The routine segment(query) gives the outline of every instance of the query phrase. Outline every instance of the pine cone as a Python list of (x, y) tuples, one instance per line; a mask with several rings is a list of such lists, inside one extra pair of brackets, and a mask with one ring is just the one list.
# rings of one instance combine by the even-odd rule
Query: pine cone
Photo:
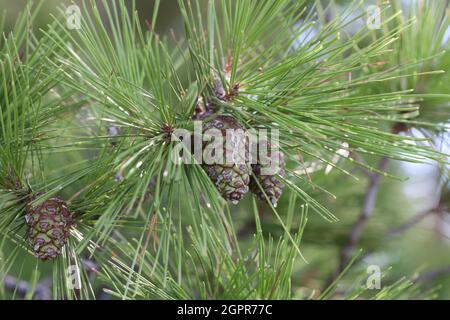
[[(240, 125), (234, 117), (226, 115), (219, 115), (205, 125), (203, 132), (214, 128), (220, 130), (223, 138), (223, 163), (203, 164), (203, 167), (216, 186), (219, 191), (225, 199), (237, 204), (248, 191), (248, 186), (250, 178), (250, 167), (247, 163), (245, 153), (241, 151), (246, 149), (247, 143), (247, 139), (244, 128)], [(226, 139), (226, 129), (243, 130), (233, 132), (232, 139)], [(209, 142), (204, 145), (203, 148), (208, 147)], [(228, 161), (228, 157), (232, 157), (233, 161)]]
[(74, 224), (73, 213), (69, 211), (65, 202), (58, 197), (53, 197), (36, 206), (29, 204), (26, 208), (26, 213), (25, 218), (26, 222), (29, 227), (28, 234), (28, 239), (31, 249), (36, 257), (42, 260), (50, 260), (54, 259), (60, 255), (63, 247), (70, 235), (70, 227)]
[[(279, 176), (284, 177), (285, 175), (285, 165), (284, 154), (279, 150), (273, 150), (268, 142), (267, 147), (267, 160), (278, 158), (278, 167), (273, 174), (268, 174), (264, 175), (263, 169), (266, 169), (270, 167), (270, 162), (266, 161), (263, 164), (258, 153), (258, 159), (257, 164), (253, 164), (252, 168), (254, 176), (251, 177), (249, 186), (252, 193), (254, 193), (260, 200), (266, 200), (265, 193), (271, 202), (273, 206), (276, 206), (279, 199), (282, 193), (284, 186)], [(257, 180), (260, 184), (258, 186)]]

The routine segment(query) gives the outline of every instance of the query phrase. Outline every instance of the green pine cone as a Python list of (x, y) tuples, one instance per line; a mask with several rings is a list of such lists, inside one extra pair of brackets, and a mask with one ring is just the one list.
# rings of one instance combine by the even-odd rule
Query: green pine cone
[(266, 194), (273, 206), (276, 206), (279, 198), (281, 197), (284, 185), (279, 177), (285, 177), (285, 165), (284, 154), (279, 150), (273, 151), (268, 143), (268, 148), (267, 154), (268, 158), (278, 159), (278, 167), (276, 173), (264, 175), (263, 169), (270, 167), (270, 161), (263, 164), (261, 162), (258, 154), (258, 163), (252, 165), (253, 176), (251, 177), (249, 186), (252, 193), (254, 193), (258, 198), (262, 200), (266, 200)]
[(66, 203), (58, 197), (53, 197), (43, 202), (39, 205), (33, 206), (30, 203), (26, 208), (26, 212), (25, 219), (28, 226), (28, 241), (35, 256), (42, 260), (51, 260), (56, 258), (61, 254), (62, 249), (70, 235), (70, 228), (74, 223), (73, 214), (67, 207)]
[[(245, 133), (245, 129), (240, 125), (234, 117), (226, 115), (219, 115), (205, 125), (203, 132), (213, 128), (220, 130), (223, 140), (223, 155), (224, 161), (220, 163), (203, 164), (203, 167), (223, 197), (232, 203), (237, 204), (249, 190), (250, 172), (250, 167), (246, 161), (245, 152), (241, 152), (242, 149), (239, 149), (239, 143), (241, 147), (247, 145), (247, 139), (246, 135), (240, 133)], [(226, 141), (226, 129), (242, 130), (241, 132), (237, 131), (233, 135), (232, 141)], [(233, 159), (232, 161), (227, 161), (227, 156)], [(205, 149), (210, 142), (203, 145)]]

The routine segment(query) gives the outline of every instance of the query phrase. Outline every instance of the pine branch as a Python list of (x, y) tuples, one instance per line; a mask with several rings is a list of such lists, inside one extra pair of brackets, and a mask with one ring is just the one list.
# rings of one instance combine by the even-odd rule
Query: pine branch
[(428, 282), (433, 281), (439, 278), (448, 277), (450, 277), (450, 265), (440, 268), (424, 273), (420, 274), (416, 279), (415, 277), (415, 281), (420, 282)]
[(432, 214), (438, 213), (440, 211), (437, 207), (426, 210), (415, 215), (399, 226), (392, 228), (386, 232), (386, 237), (388, 238), (400, 235), (419, 223)]
[[(354, 251), (357, 246), (368, 221), (372, 215), (374, 210), (379, 189), (381, 177), (378, 173), (370, 173), (369, 178), (369, 182), (366, 191), (362, 209), (357, 219), (350, 232), (347, 242), (340, 251), (340, 259), (337, 268), (330, 277), (325, 287), (328, 287), (331, 282), (343, 271), (349, 262)], [(384, 172), (387, 168), (389, 162), (389, 158), (383, 158), (378, 162), (377, 170)]]
[[(387, 16), (381, 33), (364, 27), (348, 35), (345, 26), (364, 17), (364, 5), (354, 1), (334, 17), (328, 15), (335, 3), (331, 2), (324, 11), (320, 6), (310, 8), (305, 1), (178, 1), (184, 24), (185, 40), (172, 42), (155, 31), (159, 1), (154, 2), (154, 14), (144, 30), (133, 2), (103, 0), (101, 6), (89, 1), (82, 2), (81, 26), (80, 30), (69, 30), (61, 17), (56, 17), (40, 37), (30, 36), (28, 13), (19, 19), (11, 37), (0, 39), (0, 110), (0, 192), (0, 250), (5, 246), (2, 273), (27, 263), (24, 233), (14, 231), (24, 225), (24, 203), (18, 206), (10, 189), (28, 188), (34, 193), (42, 192), (42, 200), (56, 194), (64, 195), (77, 220), (62, 255), (52, 262), (52, 298), (87, 298), (104, 296), (92, 287), (100, 277), (107, 289), (100, 287), (111, 298), (227, 298), (290, 298), (296, 290), (292, 286), (298, 258), (303, 256), (299, 246), (309, 207), (330, 222), (337, 218), (306, 190), (324, 190), (305, 169), (307, 179), (286, 170), (285, 185), (289, 195), (261, 221), (262, 211), (254, 197), (234, 207), (225, 202), (200, 164), (177, 166), (169, 159), (176, 143), (169, 138), (175, 129), (192, 130), (192, 118), (200, 101), (206, 102), (205, 113), (231, 113), (244, 128), (279, 128), (282, 149), (293, 167), (313, 162), (352, 175), (343, 164), (361, 167), (369, 181), (362, 209), (342, 250), (335, 277), (348, 265), (374, 210), (381, 179), (390, 159), (419, 162), (430, 159), (446, 163), (445, 155), (424, 145), (422, 137), (396, 135), (408, 126), (398, 125), (395, 132), (388, 132), (386, 123), (445, 127), (412, 119), (418, 115), (418, 102), (431, 97), (450, 98), (445, 92), (427, 93), (425, 79), (436, 78), (442, 72), (428, 67), (442, 56), (439, 47), (445, 29), (431, 22), (438, 11), (440, 26), (447, 23), (440, 6), (431, 6), (419, 14), (421, 40), (416, 42), (413, 19), (395, 23), (401, 12), (384, 3), (379, 5)], [(64, 273), (69, 265), (81, 266), (83, 287), (78, 291), (67, 287)], [(347, 152), (382, 158), (377, 168), (337, 152), (344, 144)], [(275, 218), (282, 235), (278, 243), (268, 234), (265, 221)], [(235, 230), (236, 213), (243, 214), (244, 227)], [(22, 294), (31, 285), (17, 282)], [(405, 229), (419, 221), (419, 217), (400, 228)], [(308, 32), (312, 39), (298, 40)], [(421, 44), (430, 36), (432, 45)], [(411, 95), (414, 86), (421, 95)], [(86, 249), (93, 255), (84, 260)], [(110, 238), (113, 231), (121, 237)], [(208, 109), (210, 101), (218, 105)], [(15, 279), (8, 278), (10, 288)], [(244, 207), (247, 202), (253, 210)]]

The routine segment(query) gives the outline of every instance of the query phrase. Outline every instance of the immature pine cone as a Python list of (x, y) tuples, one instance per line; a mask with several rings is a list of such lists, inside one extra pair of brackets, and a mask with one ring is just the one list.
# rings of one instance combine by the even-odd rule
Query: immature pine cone
[[(223, 159), (222, 163), (203, 164), (203, 167), (222, 195), (225, 199), (237, 204), (248, 191), (248, 186), (250, 178), (250, 166), (247, 164), (245, 152), (247, 144), (247, 138), (244, 130), (234, 117), (226, 115), (219, 115), (204, 126), (203, 132), (214, 128), (220, 130), (223, 140)], [(233, 131), (232, 139), (227, 139), (226, 134), (226, 129), (232, 129), (236, 130), (241, 129), (238, 131)], [(206, 142), (203, 147), (206, 148), (211, 142)], [(228, 157), (232, 157), (233, 161), (229, 161)]]
[[(284, 154), (279, 150), (272, 150), (270, 144), (267, 144), (267, 154), (266, 159), (270, 161), (269, 159), (278, 159), (278, 168), (275, 168), (274, 174), (270, 174), (264, 175), (263, 169), (270, 167), (271, 163), (267, 161), (262, 163), (258, 152), (258, 159), (257, 164), (253, 164), (252, 168), (254, 176), (251, 177), (250, 182), (250, 189), (260, 200), (266, 200), (265, 193), (271, 202), (273, 206), (277, 205), (278, 200), (281, 196), (284, 185), (278, 176), (285, 177), (285, 165)], [(256, 179), (260, 184), (256, 183)]]
[(60, 255), (63, 247), (70, 235), (70, 227), (74, 224), (73, 213), (69, 211), (65, 202), (58, 197), (53, 197), (33, 207), (30, 203), (26, 208), (26, 213), (25, 218), (26, 222), (29, 227), (28, 234), (28, 239), (31, 249), (36, 257), (42, 260), (50, 260), (54, 259)]

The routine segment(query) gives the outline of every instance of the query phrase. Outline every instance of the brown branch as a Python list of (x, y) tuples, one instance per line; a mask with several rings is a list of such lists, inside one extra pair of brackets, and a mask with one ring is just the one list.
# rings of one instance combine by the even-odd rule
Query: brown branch
[(432, 214), (439, 212), (439, 208), (433, 208), (419, 213), (410, 218), (410, 219), (401, 225), (393, 228), (387, 231), (386, 236), (387, 237), (393, 237), (401, 234), (405, 232), (414, 226), (422, 221), (423, 219)]
[[(362, 209), (350, 233), (350, 235), (345, 246), (341, 249), (339, 263), (337, 268), (331, 276), (325, 287), (327, 287), (345, 268), (350, 261), (353, 252), (358, 244), (362, 234), (370, 217), (372, 216), (375, 206), (381, 178), (380, 174), (374, 173), (369, 174), (369, 183), (366, 192)], [(381, 171), (385, 171), (389, 162), (388, 158), (384, 157), (380, 160), (377, 170)]]
[[(398, 236), (404, 233), (419, 223), (427, 217), (433, 214), (436, 214), (440, 212), (440, 208), (439, 207), (435, 207), (428, 210), (419, 213), (412, 217), (407, 221), (399, 226), (389, 229), (385, 234), (385, 239), (390, 239), (390, 238)], [(365, 259), (368, 256), (373, 253), (370, 251), (365, 253), (365, 254), (358, 258), (358, 262)]]
[(426, 282), (435, 280), (437, 278), (448, 276), (450, 276), (450, 265), (445, 267), (444, 267), (425, 273), (418, 276), (415, 280), (415, 281), (420, 282)]
[(144, 259), (145, 257), (150, 240), (153, 239), (153, 248), (156, 249), (156, 247), (159, 242), (158, 233), (158, 229), (157, 225), (158, 225), (157, 213), (155, 211), (155, 213), (151, 215), (150, 220), (146, 228), (146, 232), (147, 234), (143, 245), (138, 257), (138, 263)]
[[(342, 250), (339, 264), (338, 273), (342, 272), (350, 260), (352, 252), (353, 252), (359, 241), (363, 231), (366, 226), (367, 222), (372, 215), (374, 210), (379, 188), (381, 176), (375, 173), (370, 176), (369, 180), (369, 184), (366, 193), (362, 209), (360, 214), (356, 222), (351, 231), (350, 236), (347, 243)], [(378, 167), (378, 171), (384, 171), (388, 164), (388, 159), (384, 157), (380, 161)]]

